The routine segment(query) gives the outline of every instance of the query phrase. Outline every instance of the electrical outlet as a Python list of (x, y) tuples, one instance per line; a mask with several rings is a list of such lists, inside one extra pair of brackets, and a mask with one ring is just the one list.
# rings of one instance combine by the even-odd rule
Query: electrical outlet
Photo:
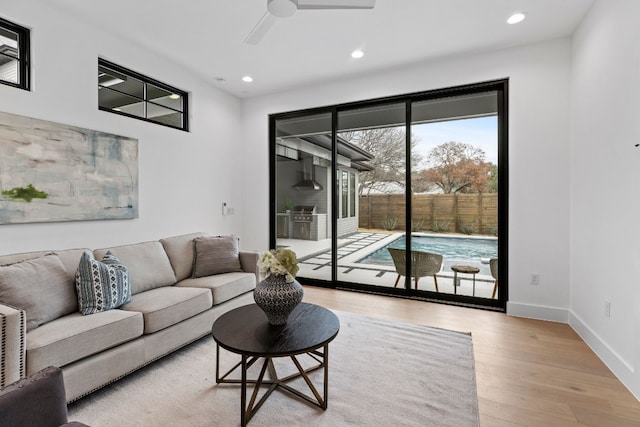
[(532, 273), (530, 277), (530, 284), (535, 286), (539, 285), (540, 281), (540, 277), (538, 273)]
[(235, 214), (235, 210), (234, 207), (231, 206), (230, 203), (224, 202), (222, 204), (222, 215), (233, 215)]
[(605, 300), (604, 305), (604, 315), (608, 318), (612, 317), (611, 316), (611, 302), (607, 300)]

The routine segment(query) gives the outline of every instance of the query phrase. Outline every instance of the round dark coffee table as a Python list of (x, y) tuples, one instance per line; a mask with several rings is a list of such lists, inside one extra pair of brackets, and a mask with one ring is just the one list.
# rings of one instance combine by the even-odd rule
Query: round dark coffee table
[[(338, 318), (333, 312), (317, 305), (301, 303), (292, 312), (287, 323), (281, 326), (270, 325), (263, 311), (255, 304), (239, 307), (224, 314), (213, 323), (212, 335), (216, 343), (216, 383), (241, 383), (241, 425), (244, 427), (275, 389), (281, 389), (307, 402), (326, 410), (328, 389), (328, 345), (337, 336), (340, 325)], [(283, 378), (279, 378), (271, 359), (280, 357), (290, 357), (299, 372)], [(241, 356), (241, 360), (221, 377), (219, 364), (221, 348)], [(324, 370), (324, 391), (322, 397), (307, 374), (321, 368)], [(313, 394), (312, 398), (287, 384), (287, 383), (301, 376)], [(264, 359), (258, 378), (254, 380), (247, 379), (247, 371), (260, 357)], [(318, 363), (308, 368), (303, 368), (296, 356), (307, 353)], [(246, 394), (247, 384), (254, 384), (254, 389), (248, 404)], [(259, 390), (264, 385), (270, 387), (257, 403), (256, 400)], [(242, 379), (232, 379), (228, 376), (240, 367)], [(270, 378), (265, 378), (265, 374), (268, 369)]]

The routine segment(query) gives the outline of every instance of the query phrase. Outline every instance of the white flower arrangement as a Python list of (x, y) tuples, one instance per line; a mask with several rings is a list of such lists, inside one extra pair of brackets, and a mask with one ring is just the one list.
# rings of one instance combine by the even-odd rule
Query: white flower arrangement
[(258, 262), (258, 266), (260, 270), (261, 275), (266, 278), (272, 275), (284, 275), (286, 283), (292, 283), (294, 280), (299, 268), (295, 252), (289, 249), (275, 249), (264, 253), (260, 258)]

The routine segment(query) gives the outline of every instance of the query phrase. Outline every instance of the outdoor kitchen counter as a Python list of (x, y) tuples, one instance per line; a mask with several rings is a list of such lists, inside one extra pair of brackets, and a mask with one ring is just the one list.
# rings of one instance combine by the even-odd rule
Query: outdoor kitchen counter
[(302, 240), (322, 240), (327, 238), (327, 213), (309, 213), (301, 214), (293, 211), (290, 213), (276, 213), (276, 219), (277, 237), (282, 238), (286, 238)]
[(276, 236), (279, 238), (289, 238), (293, 235), (292, 231), (291, 214), (289, 213), (277, 213), (276, 222)]

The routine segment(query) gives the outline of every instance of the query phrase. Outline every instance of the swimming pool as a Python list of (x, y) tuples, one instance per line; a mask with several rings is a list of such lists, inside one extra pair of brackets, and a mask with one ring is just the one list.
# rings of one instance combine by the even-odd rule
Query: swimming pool
[[(489, 265), (482, 263), (482, 259), (496, 258), (498, 253), (497, 246), (497, 239), (489, 238), (474, 238), (451, 236), (430, 236), (412, 235), (412, 249), (435, 253), (443, 255), (443, 264), (442, 271), (451, 272), (450, 265), (463, 264), (478, 267), (481, 275), (490, 275)], [(397, 239), (363, 258), (357, 261), (357, 263), (394, 266), (393, 262), (387, 248), (405, 248), (405, 236), (401, 235)]]

